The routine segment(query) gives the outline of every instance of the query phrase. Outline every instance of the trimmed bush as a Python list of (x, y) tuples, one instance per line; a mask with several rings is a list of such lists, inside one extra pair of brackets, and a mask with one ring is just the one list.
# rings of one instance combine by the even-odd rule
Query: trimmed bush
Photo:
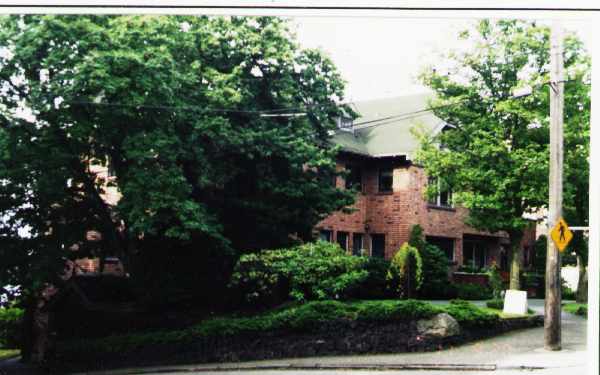
[(245, 255), (241, 257), (236, 266), (229, 286), (239, 292), (246, 303), (257, 306), (272, 306), (288, 300), (303, 301), (333, 299), (348, 299), (357, 292), (368, 277), (368, 272), (364, 268), (367, 258), (352, 256), (347, 254), (336, 244), (321, 241), (287, 249), (271, 250), (265, 250), (258, 253)]
[(486, 302), (486, 306), (489, 308), (500, 310), (503, 310), (504, 306), (504, 300), (502, 299), (494, 299)]
[(387, 275), (387, 279), (394, 293), (401, 298), (412, 298), (416, 291), (419, 290), (422, 284), (423, 274), (423, 265), (421, 256), (417, 248), (405, 243), (394, 256), (391, 262)]
[(13, 308), (0, 308), (0, 348), (7, 348), (11, 349), (19, 347), (21, 334), (21, 322), (23, 317), (24, 311), (19, 308), (11, 307)]
[(457, 295), (458, 299), (467, 300), (484, 300), (492, 298), (492, 291), (488, 287), (478, 284), (463, 283), (455, 285), (457, 291)]
[(423, 282), (418, 294), (421, 298), (434, 299), (447, 299), (456, 298), (456, 292), (453, 287), (449, 282), (449, 265), (448, 260), (444, 252), (437, 247), (426, 242), (424, 236), (422, 227), (419, 224), (412, 226), (410, 236), (408, 243), (412, 246), (417, 248), (420, 252), (423, 264)]
[(362, 267), (363, 270), (367, 272), (367, 276), (365, 280), (358, 285), (351, 298), (366, 300), (381, 299), (394, 298), (393, 294), (389, 287), (386, 277), (390, 265), (390, 261), (377, 257), (368, 257)]
[(463, 326), (467, 328), (474, 327), (483, 327), (491, 325), (495, 323), (499, 320), (499, 316), (494, 313), (484, 311), (473, 304), (467, 301), (457, 299), (450, 301), (450, 305), (445, 310), (452, 316)]
[(575, 315), (587, 317), (588, 307), (587, 309), (587, 304), (583, 304), (571, 303), (569, 304), (565, 304), (563, 307), (564, 310), (570, 313)]
[(492, 293), (494, 299), (499, 299), (502, 293), (505, 289), (504, 285), (504, 281), (503, 281), (497, 266), (494, 263), (487, 272), (488, 276), (489, 283)]

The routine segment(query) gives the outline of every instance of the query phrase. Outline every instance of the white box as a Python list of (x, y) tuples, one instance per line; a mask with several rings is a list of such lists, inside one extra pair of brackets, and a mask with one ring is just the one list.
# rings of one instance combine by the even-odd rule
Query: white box
[(511, 290), (507, 290), (505, 294), (504, 305), (503, 312), (509, 314), (527, 314), (528, 307), (527, 298), (527, 291)]

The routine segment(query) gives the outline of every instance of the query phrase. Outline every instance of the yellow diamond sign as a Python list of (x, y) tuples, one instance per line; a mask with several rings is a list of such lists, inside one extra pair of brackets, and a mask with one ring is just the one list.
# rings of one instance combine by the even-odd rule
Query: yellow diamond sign
[(559, 251), (563, 252), (566, 247), (573, 237), (573, 233), (570, 230), (567, 224), (561, 217), (550, 233), (552, 239), (556, 245)]

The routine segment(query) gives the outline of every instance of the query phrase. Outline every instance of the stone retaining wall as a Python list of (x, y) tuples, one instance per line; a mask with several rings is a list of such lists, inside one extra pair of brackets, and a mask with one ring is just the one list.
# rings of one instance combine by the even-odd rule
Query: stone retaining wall
[[(446, 347), (500, 334), (508, 331), (544, 325), (542, 316), (501, 320), (492, 327), (466, 329), (461, 327), (459, 334), (447, 337), (425, 334), (417, 321), (385, 323), (346, 321), (335, 321), (324, 324), (316, 331), (303, 333), (283, 331), (264, 332), (258, 335), (240, 335), (232, 337), (219, 337), (198, 339), (191, 342), (176, 344), (152, 344), (124, 353), (119, 353), (108, 356), (98, 352), (76, 358), (61, 358), (60, 343), (57, 347), (57, 355), (55, 363), (60, 371), (74, 371), (156, 365), (168, 365), (190, 363), (229, 362), (284, 358), (338, 355), (409, 352), (438, 350)], [(64, 368), (67, 363), (70, 368)]]

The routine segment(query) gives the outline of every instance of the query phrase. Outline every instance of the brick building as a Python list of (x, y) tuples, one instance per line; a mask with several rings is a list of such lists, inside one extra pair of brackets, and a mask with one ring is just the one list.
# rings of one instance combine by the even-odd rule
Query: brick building
[[(428, 95), (424, 94), (356, 103), (354, 108), (360, 117), (354, 120), (340, 118), (339, 129), (333, 137), (334, 142), (342, 148), (338, 158), (338, 170), (348, 170), (347, 178), (338, 177), (335, 184), (340, 188), (352, 188), (358, 191), (353, 213), (336, 212), (319, 223), (316, 228), (321, 239), (338, 243), (348, 251), (357, 254), (364, 252), (372, 256), (390, 258), (408, 238), (412, 225), (419, 224), (424, 230), (427, 241), (441, 248), (454, 266), (467, 265), (480, 268), (496, 263), (504, 270), (508, 269), (509, 258), (508, 237), (506, 233), (491, 233), (475, 230), (464, 223), (468, 210), (453, 205), (451, 191), (441, 191), (435, 198), (427, 200), (424, 193), (428, 183), (438, 183), (428, 179), (423, 169), (412, 161), (419, 144), (411, 130), (415, 127), (434, 135), (450, 126), (426, 110)], [(535, 226), (533, 222), (531, 229), (527, 231), (522, 243), (525, 265), (531, 258), (535, 236)]]

